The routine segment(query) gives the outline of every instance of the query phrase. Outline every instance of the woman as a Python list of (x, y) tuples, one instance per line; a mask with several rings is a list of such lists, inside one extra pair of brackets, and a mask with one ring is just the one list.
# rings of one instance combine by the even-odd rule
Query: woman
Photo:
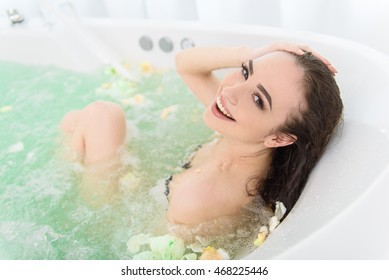
[[(176, 224), (193, 225), (223, 217), (235, 215), (256, 197), (261, 196), (268, 205), (274, 208), (275, 201), (281, 201), (289, 211), (296, 202), (305, 184), (310, 172), (321, 155), (342, 116), (342, 103), (337, 85), (333, 76), (337, 71), (328, 61), (306, 46), (299, 46), (286, 43), (278, 43), (259, 49), (245, 47), (231, 48), (195, 48), (184, 50), (176, 55), (176, 69), (188, 86), (205, 106), (204, 121), (212, 129), (221, 134), (218, 139), (200, 147), (185, 170), (169, 179), (166, 185), (169, 202), (167, 218), (170, 223)], [(124, 142), (126, 131), (124, 114), (121, 108), (113, 103), (99, 101), (89, 105), (82, 110), (69, 112), (61, 121), (61, 129), (70, 135), (71, 146), (82, 158), (85, 165), (89, 166), (109, 160), (114, 162), (118, 155), (118, 150)], [(98, 204), (105, 203), (115, 190), (109, 186), (100, 190), (90, 189), (91, 184), (85, 184), (82, 190), (87, 198), (93, 191)], [(99, 173), (99, 177), (84, 175), (86, 181), (99, 180), (108, 176), (118, 166), (114, 164)], [(216, 77), (213, 71), (225, 68), (241, 68), (227, 75), (221, 82)]]

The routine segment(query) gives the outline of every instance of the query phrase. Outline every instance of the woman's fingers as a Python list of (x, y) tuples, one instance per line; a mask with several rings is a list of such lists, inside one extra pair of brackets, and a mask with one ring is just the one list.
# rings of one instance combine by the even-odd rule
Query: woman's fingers
[(270, 49), (273, 51), (285, 51), (297, 54), (298, 55), (303, 55), (304, 53), (303, 49), (298, 45), (290, 43), (284, 42), (278, 42), (271, 45), (270, 44)]
[(296, 54), (297, 55), (302, 55), (306, 52), (310, 52), (317, 58), (327, 65), (328, 69), (334, 74), (338, 73), (337, 72), (336, 68), (332, 65), (330, 61), (321, 55), (321, 54), (314, 50), (310, 47), (306, 45), (298, 45), (290, 43), (284, 42), (278, 42), (269, 46), (268, 52), (277, 51), (285, 51)]
[(338, 72), (337, 71), (336, 68), (332, 65), (330, 61), (321, 55), (321, 54), (314, 50), (310, 47), (306, 45), (299, 45), (291, 43), (285, 42), (276, 42), (264, 48), (260, 48), (254, 49), (252, 54), (250, 54), (251, 59), (255, 59), (269, 53), (277, 51), (284, 51), (296, 54), (297, 55), (302, 55), (306, 52), (310, 52), (314, 56), (323, 62), (334, 75)]
[(302, 50), (305, 51), (313, 53), (311, 54), (313, 55), (320, 60), (325, 64), (326, 64), (330, 71), (334, 74), (338, 73), (337, 72), (336, 68), (332, 65), (330, 61), (324, 57), (319, 53), (308, 46), (306, 45), (301, 45), (297, 46)]

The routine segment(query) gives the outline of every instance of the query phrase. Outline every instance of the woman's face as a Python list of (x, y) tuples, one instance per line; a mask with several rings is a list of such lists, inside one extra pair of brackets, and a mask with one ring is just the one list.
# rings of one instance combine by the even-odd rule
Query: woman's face
[(243, 63), (243, 68), (225, 77), (220, 84), (216, 97), (215, 102), (208, 107), (204, 114), (204, 122), (212, 129), (227, 137), (249, 144), (263, 143), (266, 137), (270, 137), (272, 132), (276, 128), (283, 124), (291, 112), (298, 109), (304, 103), (303, 88), (302, 80), (304, 72), (303, 68), (297, 65), (294, 58), (291, 54), (284, 52), (274, 52), (261, 57), (255, 61), (248, 61)]

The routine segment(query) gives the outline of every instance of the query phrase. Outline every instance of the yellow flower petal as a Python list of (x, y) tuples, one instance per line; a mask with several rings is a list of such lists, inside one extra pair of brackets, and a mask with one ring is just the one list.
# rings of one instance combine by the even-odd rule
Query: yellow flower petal
[(254, 246), (256, 246), (258, 247), (262, 245), (266, 239), (268, 235), (269, 231), (267, 227), (268, 226), (262, 226), (259, 231), (257, 239), (254, 242)]
[(134, 105), (135, 104), (140, 104), (144, 102), (144, 96), (140, 94), (137, 94), (133, 96)]
[(141, 70), (141, 72), (145, 74), (146, 73), (150, 73), (154, 70), (153, 69), (152, 65), (148, 62), (142, 62), (140, 66)]
[(10, 111), (14, 108), (11, 106), (4, 106), (0, 108), (0, 112), (3, 113), (5, 113)]
[(219, 253), (214, 247), (209, 246), (204, 249), (203, 248), (203, 252), (199, 259), (202, 260), (221, 260), (223, 259), (221, 255)]
[(167, 107), (162, 110), (160, 117), (162, 119), (166, 119), (172, 112), (176, 111), (177, 107), (177, 105), (174, 105)]
[(131, 172), (128, 173), (120, 179), (120, 184), (125, 187), (132, 191), (135, 191), (139, 186), (139, 178), (138, 178)]
[(266, 239), (267, 235), (268, 234), (263, 233), (259, 233), (257, 238), (254, 242), (254, 246), (259, 247), (263, 244)]
[(104, 89), (110, 89), (112, 86), (112, 84), (110, 83), (104, 83), (100, 86)]

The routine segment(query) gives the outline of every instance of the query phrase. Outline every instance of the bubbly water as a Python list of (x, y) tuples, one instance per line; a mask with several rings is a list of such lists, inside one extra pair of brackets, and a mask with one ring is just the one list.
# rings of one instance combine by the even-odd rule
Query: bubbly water
[[(121, 78), (113, 69), (106, 69), (92, 73), (80, 73), (49, 66), (30, 66), (0, 61), (0, 252), (0, 259), (128, 259), (132, 257), (128, 252), (126, 243), (132, 236), (143, 233), (158, 235), (166, 232), (163, 222), (166, 206), (158, 200), (165, 200), (163, 191), (152, 194), (157, 186), (163, 187), (163, 182), (176, 168), (188, 153), (198, 145), (209, 140), (213, 133), (202, 124), (202, 107), (173, 70), (155, 70), (148, 64), (126, 66), (137, 79), (131, 82)], [(118, 202), (95, 209), (88, 208), (79, 197), (80, 163), (63, 159), (64, 147), (58, 124), (66, 112), (81, 108), (96, 100), (109, 100), (121, 104), (125, 111), (132, 137), (121, 159), (130, 165), (129, 172), (130, 183), (124, 189)]]

